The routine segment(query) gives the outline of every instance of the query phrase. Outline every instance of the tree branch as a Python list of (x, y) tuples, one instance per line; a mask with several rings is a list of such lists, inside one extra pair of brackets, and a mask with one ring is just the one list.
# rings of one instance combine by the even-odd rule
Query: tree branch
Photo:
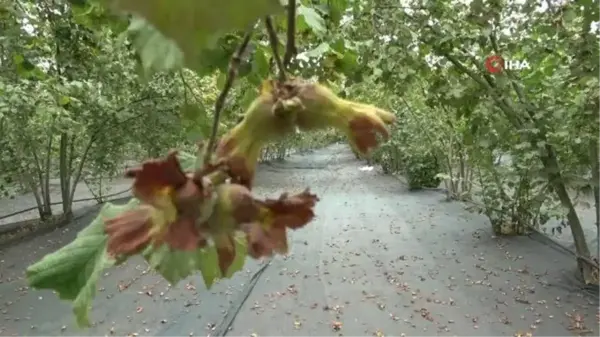
[[(510, 102), (503, 97), (502, 93), (497, 92), (497, 88), (494, 83), (486, 74), (480, 76), (475, 72), (465, 66), (456, 58), (445, 51), (434, 47), (434, 50), (440, 55), (444, 57), (462, 72), (470, 77), (488, 91), (491, 95), (492, 99), (497, 103), (499, 108), (504, 111), (508, 119), (512, 122), (515, 127), (520, 127), (522, 123), (514, 107), (510, 103)], [(440, 35), (434, 27), (426, 26), (435, 33)]]
[[(191, 92), (191, 87), (190, 89), (185, 79), (183, 74), (183, 70), (180, 70), (178, 73), (184, 87), (183, 93), (185, 105), (186, 104), (188, 103), (187, 92), (188, 88)], [(192, 93), (193, 95), (193, 92)]]
[(280, 57), (278, 50), (279, 43), (275, 29), (271, 17), (267, 16), (265, 19), (265, 23), (269, 38), (269, 40), (273, 54), (274, 59), (278, 68), (279, 74), (279, 80), (283, 83), (286, 79), (285, 69)]
[[(436, 48), (436, 50), (439, 54), (443, 56), (448, 60), (456, 67), (457, 67), (460, 72), (467, 75), (472, 78), (472, 79), (490, 92), (496, 94), (494, 88), (491, 83), (487, 82), (484, 78), (479, 76), (473, 71), (469, 69), (465, 66), (457, 59), (453, 56), (446, 52)], [(503, 106), (503, 104), (500, 105)], [(497, 95), (492, 95), (495, 96)]]
[(204, 103), (201, 98), (196, 93), (190, 85), (186, 80), (183, 71), (179, 71), (179, 75), (182, 82), (184, 86), (184, 100), (186, 104), (188, 103), (187, 96), (187, 91), (189, 91), (193, 97), (196, 102), (200, 105), (203, 110), (205, 109), (204, 104)]
[(245, 34), (240, 45), (232, 57), (229, 65), (225, 83), (223, 88), (215, 103), (215, 113), (213, 119), (212, 131), (204, 157), (203, 164), (208, 164), (213, 150), (215, 146), (221, 112), (222, 112), (226, 98), (232, 86), (238, 71), (241, 61), (241, 57), (248, 45), (251, 38), (254, 25), (252, 25), (250, 29)]
[[(516, 77), (510, 69), (503, 69), (506, 73), (508, 77), (520, 103), (524, 106), (526, 111), (529, 112), (531, 118), (534, 120), (532, 110), (532, 108), (535, 109), (526, 98), (525, 94), (517, 84), (516, 81)], [(492, 31), (489, 37), (491, 44), (493, 49), (496, 54), (500, 54), (499, 48), (496, 37), (494, 32)]]
[(285, 54), (283, 60), (283, 65), (287, 68), (290, 64), (293, 57), (297, 54), (297, 50), (295, 45), (296, 17), (296, 0), (288, 0), (287, 23), (287, 34), (286, 49)]

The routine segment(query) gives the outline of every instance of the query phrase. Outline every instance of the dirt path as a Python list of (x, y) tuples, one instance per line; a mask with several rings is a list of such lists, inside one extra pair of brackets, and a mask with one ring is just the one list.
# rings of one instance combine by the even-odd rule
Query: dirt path
[[(228, 336), (247, 336), (255, 332), (258, 336), (393, 335), (512, 335), (518, 332), (559, 336), (578, 334), (568, 329), (579, 316), (592, 334), (598, 335), (597, 312), (598, 296), (579, 289), (573, 277), (574, 263), (571, 258), (526, 237), (506, 239), (492, 237), (486, 218), (466, 212), (461, 204), (442, 202), (444, 196), (437, 192), (409, 192), (397, 179), (372, 171), (360, 171), (360, 165), (344, 145), (335, 145), (306, 155), (293, 157), (284, 163), (260, 166), (256, 190), (259, 194), (277, 196), (282, 189), (293, 191), (309, 186), (322, 198), (317, 207), (318, 218), (307, 227), (292, 233), (292, 253), (287, 257), (276, 257), (260, 277), (255, 287), (237, 314)], [(206, 335), (219, 331), (224, 316), (237, 313), (236, 306), (247, 293), (246, 287), (260, 265), (255, 261), (247, 261), (246, 270), (206, 291), (199, 275), (172, 287), (155, 275), (143, 272), (146, 267), (139, 258), (108, 272), (103, 278), (91, 317), (97, 324), (86, 332), (74, 328), (69, 305), (60, 301), (50, 291), (28, 291), (22, 278), (23, 268), (46, 253), (69, 242), (84, 224), (78, 222), (61, 231), (42, 236), (0, 252), (0, 335), (111, 335), (122, 336), (130, 334), (166, 336), (183, 335)], [(118, 283), (130, 285), (123, 292), (118, 291)]]

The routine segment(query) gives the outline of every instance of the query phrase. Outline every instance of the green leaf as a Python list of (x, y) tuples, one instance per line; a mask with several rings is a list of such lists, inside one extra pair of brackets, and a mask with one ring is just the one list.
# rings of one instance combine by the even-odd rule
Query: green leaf
[(267, 77), (269, 74), (269, 64), (267, 58), (263, 49), (261, 48), (257, 48), (254, 54), (252, 65), (252, 67), (255, 73), (258, 77), (263, 78)]
[(202, 118), (206, 118), (206, 112), (204, 108), (205, 107), (200, 104), (184, 104), (181, 111), (182, 115), (183, 118), (188, 121), (192, 122), (196, 122)]
[(330, 45), (331, 49), (338, 54), (343, 57), (343, 55), (346, 50), (347, 46), (346, 45), (346, 41), (342, 38), (340, 38), (338, 39)]
[(13, 55), (13, 61), (18, 67), (24, 71), (31, 71), (35, 69), (36, 68), (34, 64), (32, 63), (22, 55), (20, 54), (17, 54)]
[(181, 280), (190, 275), (197, 270), (197, 251), (183, 251), (171, 249), (166, 243), (157, 248), (151, 247), (144, 252), (144, 256), (152, 268), (153, 268), (172, 285), (176, 285)]
[(570, 24), (570, 23), (578, 17), (578, 14), (573, 10), (574, 9), (568, 8), (563, 12), (562, 17), (565, 22)]
[(107, 237), (104, 231), (104, 219), (112, 218), (134, 207), (139, 203), (136, 199), (131, 199), (128, 203), (123, 205), (105, 204), (98, 215), (90, 225), (81, 231), (73, 241), (56, 252), (46, 255), (38, 262), (28, 267), (26, 271), (26, 275), (29, 285), (36, 289), (50, 289), (56, 291), (60, 299), (73, 301), (73, 310), (76, 317), (78, 326), (90, 326), (88, 314), (92, 299), (95, 295), (97, 282), (103, 270), (116, 264), (115, 260), (107, 255), (106, 250)]
[(374, 68), (373, 71), (373, 77), (375, 78), (379, 78), (382, 74), (383, 73), (382, 69), (378, 68)]
[(196, 143), (200, 141), (200, 140), (204, 138), (204, 134), (194, 125), (193, 124), (185, 127), (185, 136), (188, 141), (192, 143)]
[(16, 70), (19, 75), (23, 77), (36, 77), (40, 79), (44, 77), (45, 74), (26, 58), (20, 54), (13, 54), (13, 61), (16, 67)]
[(201, 102), (196, 101), (194, 104), (185, 103), (182, 108), (181, 113), (181, 118), (183, 129), (186, 135), (186, 138), (191, 142), (197, 142), (202, 139), (207, 137), (212, 127), (212, 121), (207, 117), (207, 113), (204, 106)]
[(181, 166), (182, 170), (185, 172), (193, 172), (198, 166), (198, 161), (202, 159), (201, 158), (197, 156), (187, 152), (185, 152), (181, 151), (177, 153), (177, 157)]
[(219, 90), (223, 90), (224, 87), (227, 79), (227, 75), (225, 72), (221, 72), (218, 77), (216, 83), (217, 87)]
[(320, 35), (326, 33), (326, 28), (324, 19), (312, 8), (307, 7), (302, 5), (300, 5), (297, 10), (297, 15), (302, 16), (307, 24), (312, 30), (315, 34)]
[[(251, 1), (241, 0), (233, 1), (205, 0), (183, 0), (175, 1), (153, 0), (103, 0), (109, 7), (121, 11), (135, 14), (141, 16), (165, 36), (175, 42), (185, 56), (186, 64), (195, 67), (202, 49), (215, 42), (218, 37), (224, 33), (236, 30), (245, 30), (258, 19), (268, 15), (275, 14), (283, 9), (279, 0), (255, 0)], [(160, 55), (165, 51), (157, 48), (154, 52)]]
[(329, 44), (324, 42), (319, 45), (315, 48), (304, 53), (305, 56), (310, 57), (317, 57), (321, 56), (331, 50), (331, 48)]
[(65, 106), (69, 104), (71, 102), (71, 98), (68, 96), (61, 95), (58, 100), (58, 104), (61, 106)]
[(245, 92), (243, 96), (240, 101), (239, 105), (244, 108), (250, 106), (251, 103), (257, 98), (259, 93), (257, 89), (255, 88), (250, 88), (245, 91)]
[[(209, 246), (193, 251), (185, 251), (173, 250), (168, 245), (164, 244), (157, 248), (150, 247), (144, 252), (144, 256), (150, 265), (168, 281), (174, 285), (199, 270), (201, 273), (205, 284), (208, 289), (222, 276), (219, 269), (217, 252), (214, 246)], [(244, 236), (241, 234), (235, 236), (234, 240), (236, 251), (236, 255), (232, 264), (224, 277), (229, 278), (236, 272), (242, 269), (245, 262), (247, 251), (247, 244)]]
[(206, 139), (211, 132), (212, 128), (212, 121), (208, 118), (201, 118), (193, 123), (188, 124), (185, 128), (188, 139), (193, 142), (197, 142), (203, 139)]
[(210, 246), (200, 250), (197, 255), (198, 267), (201, 273), (206, 287), (210, 289), (216, 280), (218, 280), (221, 275), (218, 265), (218, 257), (217, 252), (214, 246)]
[(359, 64), (357, 56), (354, 52), (347, 51), (343, 54), (344, 56), (340, 59), (336, 60), (335, 65), (337, 70), (347, 75), (354, 74)]
[(225, 276), (227, 278), (231, 277), (238, 271), (242, 270), (245, 263), (247, 252), (247, 242), (245, 237), (242, 233), (238, 233), (234, 238), (234, 242), (236, 251), (236, 254), (234, 259)]
[(348, 5), (347, 0), (330, 0), (329, 2), (328, 0), (329, 6), (329, 10), (331, 18), (332, 21), (337, 25), (340, 21)]
[(156, 71), (179, 69), (183, 66), (184, 57), (183, 53), (176, 43), (165, 36), (153, 26), (144, 19), (133, 15), (127, 31), (132, 38), (133, 44), (138, 52), (143, 70), (149, 73)]

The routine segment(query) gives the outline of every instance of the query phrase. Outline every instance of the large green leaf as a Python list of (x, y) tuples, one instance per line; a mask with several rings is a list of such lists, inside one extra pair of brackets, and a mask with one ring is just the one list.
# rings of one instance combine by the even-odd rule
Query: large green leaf
[(146, 76), (165, 70), (177, 70), (184, 66), (194, 69), (199, 76), (212, 73), (216, 68), (226, 72), (231, 57), (235, 51), (240, 41), (240, 37), (232, 34), (216, 39), (214, 44), (206, 47), (198, 47), (193, 57), (184, 55), (183, 51), (176, 41), (166, 36), (145, 19), (139, 16), (133, 15), (128, 28), (125, 32), (130, 39), (138, 54), (142, 69)]
[(339, 23), (343, 16), (346, 10), (348, 5), (348, 1), (346, 0), (330, 0), (329, 2), (328, 0), (329, 8), (329, 12), (331, 19), (334, 23), (339, 24)]
[(206, 111), (204, 107), (201, 103), (189, 104), (191, 103), (187, 103), (182, 106), (181, 112), (182, 118), (190, 122), (196, 123), (206, 118)]
[(198, 268), (200, 271), (207, 289), (210, 289), (214, 283), (221, 275), (218, 265), (218, 257), (216, 249), (213, 247), (209, 247), (199, 251), (197, 257), (198, 264)]
[(161, 276), (174, 285), (194, 272), (198, 269), (197, 260), (198, 262), (197, 256), (198, 252), (194, 251), (188, 252), (189, 251), (172, 250), (166, 243), (156, 248), (149, 247), (144, 254), (144, 256), (148, 262)]
[(92, 223), (78, 234), (74, 241), (55, 252), (46, 256), (38, 262), (28, 267), (26, 271), (27, 279), (31, 287), (38, 289), (51, 289), (57, 292), (61, 299), (73, 301), (73, 310), (79, 326), (90, 326), (88, 314), (92, 299), (95, 295), (97, 281), (103, 270), (114, 265), (117, 261), (107, 255), (106, 250), (107, 237), (104, 231), (104, 220), (113, 217), (130, 209), (138, 204), (137, 199), (133, 199), (123, 205), (106, 204)]
[[(114, 9), (135, 14), (142, 17), (152, 25), (165, 36), (175, 42), (181, 50), (188, 64), (195, 65), (199, 62), (198, 57), (202, 49), (214, 42), (223, 33), (241, 29), (246, 29), (258, 19), (267, 15), (275, 14), (283, 9), (279, 0), (256, 0), (252, 1), (238, 0), (221, 1), (217, 0), (185, 0), (175, 1), (153, 0), (102, 0)], [(164, 50), (158, 48), (155, 53), (164, 57)]]
[(265, 50), (266, 48), (258, 46), (255, 51), (252, 62), (252, 67), (258, 77), (264, 78), (268, 77), (270, 69)]
[(134, 46), (139, 54), (141, 64), (145, 72), (151, 72), (156, 71), (176, 69), (183, 66), (184, 56), (182, 51), (174, 41), (166, 37), (158, 30), (144, 19), (133, 15), (130, 25), (127, 30), (132, 38)]
[(310, 28), (314, 33), (318, 35), (322, 35), (326, 33), (326, 28), (324, 19), (321, 16), (315, 9), (301, 5), (297, 8), (297, 13), (299, 21), (299, 27), (303, 26), (304, 24)]
[(238, 232), (234, 238), (234, 241), (236, 253), (235, 257), (232, 263), (227, 271), (226, 275), (224, 275), (225, 278), (229, 278), (233, 276), (235, 272), (242, 270), (243, 266), (244, 266), (247, 254), (247, 241), (245, 235), (240, 232)]

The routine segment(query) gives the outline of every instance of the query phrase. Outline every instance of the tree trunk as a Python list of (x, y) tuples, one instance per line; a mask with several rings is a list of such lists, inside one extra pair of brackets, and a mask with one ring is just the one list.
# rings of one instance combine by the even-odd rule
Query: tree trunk
[(70, 158), (69, 157), (69, 136), (65, 133), (60, 134), (59, 161), (59, 174), (61, 190), (62, 205), (63, 215), (66, 221), (69, 221), (72, 217), (72, 203), (70, 191), (71, 189), (71, 173), (69, 167)]
[[(81, 156), (80, 160), (79, 165), (74, 173), (74, 177), (71, 188), (70, 193), (70, 198), (72, 204), (77, 186), (82, 176), (84, 165), (87, 159), (87, 157), (97, 137), (92, 136), (88, 142), (84, 151)], [(72, 163), (75, 157), (73, 148), (70, 155), (71, 156), (70, 161)], [(74, 141), (71, 142), (72, 147), (74, 147)], [(72, 165), (70, 168), (70, 172), (72, 172)], [(99, 202), (101, 204), (101, 198)]]
[(43, 169), (44, 172), (42, 181), (40, 181), (40, 186), (43, 186), (42, 191), (42, 197), (44, 201), (44, 207), (45, 213), (49, 218), (52, 214), (51, 198), (50, 187), (50, 182), (51, 160), (53, 137), (49, 136), (48, 144), (46, 150), (46, 157)]
[(598, 141), (593, 139), (590, 143), (590, 152), (592, 175), (592, 182), (594, 198), (594, 203), (596, 218), (596, 223), (597, 229), (600, 225), (600, 171), (600, 166)]
[[(34, 160), (35, 167), (34, 171), (38, 181), (36, 185), (35, 179), (28, 176), (29, 180), (27, 183), (36, 198), (36, 202), (38, 203), (38, 209), (41, 220), (46, 220), (52, 216), (51, 199), (49, 188), (49, 172), (50, 170), (52, 142), (52, 136), (50, 136), (46, 147), (46, 159), (42, 166), (41, 161), (34, 147), (31, 150), (31, 154)], [(39, 188), (39, 194), (38, 191), (38, 186)]]
[[(567, 218), (573, 237), (577, 255), (582, 256), (586, 258), (590, 258), (590, 252), (580, 220), (562, 178), (558, 161), (554, 150), (552, 146), (547, 144), (545, 147), (547, 152), (542, 156), (542, 162), (548, 174), (548, 178), (556, 193), (563, 207), (567, 208)], [(578, 268), (585, 283), (589, 284), (594, 282), (593, 271), (592, 267), (586, 263), (581, 259), (577, 259)]]
[(34, 196), (40, 219), (44, 219), (46, 215), (45, 214), (44, 204), (37, 187), (33, 179), (29, 176), (23, 173), (22, 178), (22, 179), (28, 187)]

